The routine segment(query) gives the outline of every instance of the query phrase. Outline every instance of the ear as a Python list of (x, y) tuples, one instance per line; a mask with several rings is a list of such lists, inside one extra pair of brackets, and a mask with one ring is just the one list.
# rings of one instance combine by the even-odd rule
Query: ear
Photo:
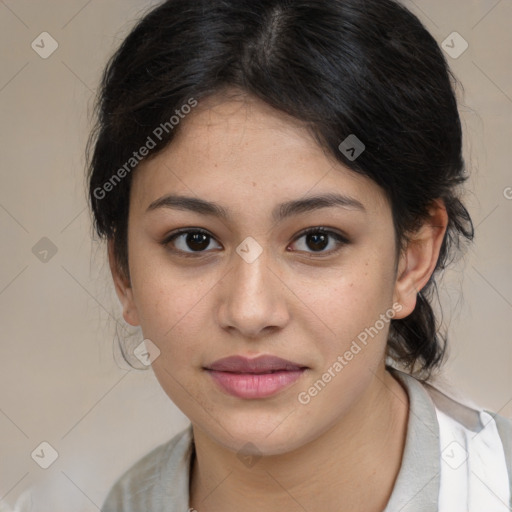
[(108, 254), (109, 264), (113, 279), (117, 295), (121, 303), (123, 310), (123, 319), (129, 324), (133, 326), (137, 326), (140, 324), (134, 300), (132, 287), (129, 279), (121, 270), (116, 259), (115, 254), (114, 244), (113, 240), (108, 240)]
[(405, 318), (413, 312), (416, 305), (417, 295), (429, 280), (436, 266), (448, 223), (448, 216), (443, 200), (436, 200), (431, 205), (428, 216), (418, 230), (409, 235), (409, 241), (406, 248), (400, 256), (394, 293), (394, 302), (402, 305), (402, 309), (396, 314), (395, 319)]

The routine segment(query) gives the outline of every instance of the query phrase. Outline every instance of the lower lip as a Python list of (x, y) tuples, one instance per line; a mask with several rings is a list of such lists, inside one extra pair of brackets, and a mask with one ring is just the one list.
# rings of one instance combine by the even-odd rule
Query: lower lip
[(273, 395), (294, 383), (300, 378), (304, 371), (304, 369), (292, 371), (282, 371), (266, 374), (236, 373), (210, 370), (207, 371), (222, 389), (229, 394), (238, 398), (251, 399), (264, 398)]

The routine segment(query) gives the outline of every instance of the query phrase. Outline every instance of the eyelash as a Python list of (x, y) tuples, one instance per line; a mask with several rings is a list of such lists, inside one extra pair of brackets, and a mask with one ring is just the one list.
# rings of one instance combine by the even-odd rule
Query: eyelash
[[(334, 249), (327, 251), (312, 252), (308, 253), (316, 257), (321, 257), (325, 255), (331, 255), (337, 252), (345, 245), (350, 243), (346, 237), (336, 232), (323, 227), (311, 227), (298, 234), (293, 243), (300, 239), (311, 234), (319, 234), (328, 236), (334, 239), (338, 246)], [(206, 230), (199, 228), (189, 229), (183, 229), (171, 234), (164, 239), (161, 244), (172, 252), (178, 254), (183, 257), (200, 257), (209, 251), (195, 251), (189, 252), (178, 249), (171, 248), (170, 245), (175, 239), (184, 234), (197, 233), (202, 234), (209, 238), (214, 239), (214, 237)]]

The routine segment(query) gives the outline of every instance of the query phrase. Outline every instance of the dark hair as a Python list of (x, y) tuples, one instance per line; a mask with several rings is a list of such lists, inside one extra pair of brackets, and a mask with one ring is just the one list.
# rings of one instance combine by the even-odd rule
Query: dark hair
[[(128, 277), (127, 230), (131, 169), (137, 167), (133, 152), (151, 143), (150, 158), (170, 143), (180, 126), (169, 121), (182, 111), (183, 106), (229, 88), (237, 88), (306, 123), (319, 144), (344, 165), (372, 179), (383, 189), (390, 201), (399, 249), (409, 234), (420, 225), (434, 199), (443, 199), (450, 220), (434, 274), (419, 295), (415, 310), (406, 318), (391, 321), (387, 354), (413, 372), (419, 364), (420, 373), (430, 373), (443, 359), (447, 342), (438, 327), (431, 303), (435, 289), (434, 275), (448, 263), (455, 249), (461, 249), (463, 241), (473, 239), (472, 219), (458, 197), (458, 187), (466, 179), (462, 154), (462, 132), (454, 87), (458, 83), (436, 41), (413, 13), (394, 0), (193, 0), (168, 0), (150, 11), (136, 25), (107, 64), (102, 80), (98, 102), (98, 120), (88, 144), (89, 194), (97, 234), (113, 241), (118, 268)], [(365, 144), (365, 151), (354, 161), (339, 150), (340, 143), (353, 133)]]

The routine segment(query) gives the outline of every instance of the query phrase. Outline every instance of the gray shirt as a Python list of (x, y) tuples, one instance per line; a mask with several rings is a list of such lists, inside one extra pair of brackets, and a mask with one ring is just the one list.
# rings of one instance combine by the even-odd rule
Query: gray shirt
[[(442, 450), (440, 439), (438, 415), (441, 410), (456, 426), (477, 435), (484, 427), (479, 412), (450, 398), (431, 386), (424, 384), (407, 374), (396, 370), (390, 370), (404, 386), (409, 396), (410, 405), (406, 439), (402, 463), (390, 498), (384, 512), (433, 512), (439, 510), (439, 498), (441, 482)], [(156, 448), (137, 462), (121, 476), (112, 488), (102, 508), (102, 512), (189, 512), (189, 487), (190, 469), (194, 447), (192, 426), (190, 425), (166, 443)], [(512, 491), (512, 421), (492, 413), (501, 442), (499, 447), (504, 451), (508, 484)], [(512, 497), (509, 504), (512, 511)]]

